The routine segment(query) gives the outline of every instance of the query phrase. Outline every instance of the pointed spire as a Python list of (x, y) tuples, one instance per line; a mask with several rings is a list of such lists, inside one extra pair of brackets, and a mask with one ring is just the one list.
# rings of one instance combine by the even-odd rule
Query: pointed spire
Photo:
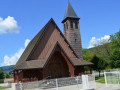
[(69, 0), (68, 1), (67, 8), (66, 9), (63, 21), (62, 22), (67, 18), (79, 18), (72, 7), (69, 1)]

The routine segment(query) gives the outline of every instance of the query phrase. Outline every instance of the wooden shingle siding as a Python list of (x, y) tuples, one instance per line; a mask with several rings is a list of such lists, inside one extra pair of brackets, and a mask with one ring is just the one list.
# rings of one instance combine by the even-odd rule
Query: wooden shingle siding
[(36, 59), (40, 60), (38, 59), (44, 59), (49, 51), (50, 48), (54, 46), (57, 41), (58, 41), (64, 50), (70, 58), (75, 58), (76, 57), (73, 52), (69, 47), (69, 46), (65, 41), (63, 37), (62, 37), (60, 33), (57, 29), (54, 23), (51, 23), (51, 26), (50, 24), (48, 28), (45, 33), (45, 34), (38, 44), (36, 48), (31, 55), (29, 59), (30, 60), (35, 60), (33, 59), (38, 60)]

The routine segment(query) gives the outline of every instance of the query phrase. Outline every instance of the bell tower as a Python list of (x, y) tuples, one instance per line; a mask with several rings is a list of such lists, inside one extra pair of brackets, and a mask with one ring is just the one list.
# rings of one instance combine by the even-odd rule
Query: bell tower
[(80, 33), (79, 20), (80, 19), (76, 14), (69, 1), (68, 2), (67, 7), (65, 13), (63, 21), (62, 20), (64, 31), (64, 35), (70, 44), (71, 46), (74, 50), (78, 57), (83, 60), (82, 50), (81, 37)]

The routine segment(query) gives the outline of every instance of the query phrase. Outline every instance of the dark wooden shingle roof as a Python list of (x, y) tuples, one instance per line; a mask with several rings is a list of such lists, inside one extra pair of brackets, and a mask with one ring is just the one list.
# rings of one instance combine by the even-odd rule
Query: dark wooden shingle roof
[(67, 7), (65, 13), (64, 18), (62, 22), (63, 22), (68, 18), (75, 18), (79, 19), (79, 18), (72, 7), (69, 1), (68, 2)]
[(20, 64), (24, 64), (29, 56), (36, 45), (40, 39), (41, 37), (42, 39), (42, 35), (47, 27), (51, 20), (51, 18), (48, 22), (40, 31), (30, 42), (28, 46), (26, 48), (21, 56), (15, 66), (14, 69), (16, 69), (22, 65)]

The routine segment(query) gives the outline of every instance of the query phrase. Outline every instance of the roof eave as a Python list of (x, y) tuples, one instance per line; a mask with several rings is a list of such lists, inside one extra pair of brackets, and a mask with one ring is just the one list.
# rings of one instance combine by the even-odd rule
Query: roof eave
[(92, 64), (88, 64), (76, 65), (74, 66), (91, 66), (95, 64), (90, 63)]
[(81, 18), (77, 17), (67, 17), (63, 19), (62, 22), (63, 24), (67, 19), (71, 19), (69, 18), (74, 19), (78, 19), (79, 20)]

